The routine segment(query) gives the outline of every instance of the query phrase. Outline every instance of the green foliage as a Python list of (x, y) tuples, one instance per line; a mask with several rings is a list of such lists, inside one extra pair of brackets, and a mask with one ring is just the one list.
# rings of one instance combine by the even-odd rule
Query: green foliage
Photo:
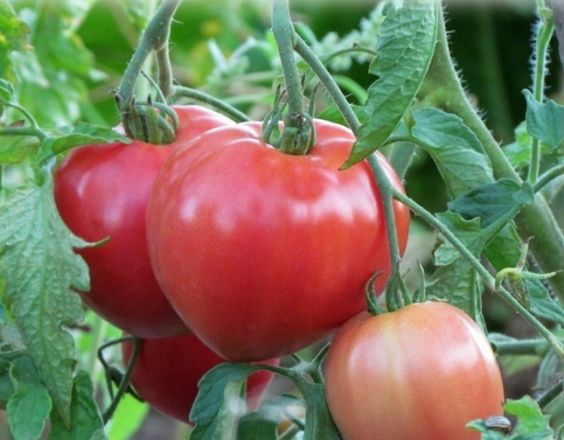
[(563, 144), (564, 140), (564, 106), (556, 104), (553, 100), (549, 100), (545, 103), (539, 103), (535, 101), (534, 97), (530, 91), (526, 90), (524, 92), (527, 102), (526, 125), (527, 131), (531, 136), (540, 140), (546, 144), (552, 151)]
[(278, 425), (275, 421), (264, 419), (260, 413), (256, 412), (252, 412), (247, 414), (240, 419), (237, 434), (237, 440), (275, 440), (278, 438), (277, 433), (277, 429)]
[(20, 20), (7, 0), (0, 0), (0, 78), (4, 78), (15, 83), (16, 77), (14, 72), (13, 65), (10, 55), (12, 51), (18, 51), (28, 49), (27, 38), (29, 31), (28, 27)]
[(6, 280), (6, 297), (23, 337), (26, 346), (36, 363), (40, 377), (49, 391), (55, 407), (66, 425), (70, 425), (70, 406), (73, 371), (75, 363), (72, 335), (62, 329), (61, 325), (74, 323), (83, 318), (80, 297), (70, 289), (89, 290), (89, 282), (87, 268), (83, 260), (73, 252), (73, 248), (83, 246), (84, 242), (72, 235), (60, 219), (53, 199), (51, 178), (47, 176), (42, 186), (32, 186), (16, 189), (0, 189), (0, 224), (4, 225), (0, 232), (0, 276)]
[(505, 439), (518, 440), (550, 440), (554, 439), (554, 432), (549, 425), (549, 417), (544, 415), (541, 409), (535, 401), (528, 395), (518, 400), (508, 400), (504, 407), (507, 414), (517, 417), (518, 421), (516, 427), (511, 433), (507, 435), (488, 429), (485, 422), (480, 420), (469, 423), (467, 427), (482, 433), (482, 440), (501, 440)]
[(365, 158), (378, 148), (398, 126), (403, 116), (413, 101), (424, 79), (434, 51), (438, 27), (438, 2), (422, 0), (409, 2), (398, 8), (390, 2), (384, 11), (385, 19), (381, 26), (377, 49), (378, 56), (370, 67), (370, 73), (380, 77), (368, 88), (368, 99), (364, 110), (367, 115), (367, 120), (360, 128), (355, 145), (345, 166), (349, 166)]

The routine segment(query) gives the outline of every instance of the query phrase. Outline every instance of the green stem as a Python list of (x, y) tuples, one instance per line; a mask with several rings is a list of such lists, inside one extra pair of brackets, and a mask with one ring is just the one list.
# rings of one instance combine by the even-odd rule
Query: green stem
[(158, 68), (158, 79), (159, 89), (167, 100), (173, 90), (173, 81), (172, 68), (170, 59), (169, 48), (170, 24), (167, 29), (167, 34), (165, 44), (156, 51), (157, 64)]
[(496, 348), (496, 354), (501, 355), (530, 355), (543, 356), (548, 349), (548, 342), (544, 339), (538, 338), (536, 339), (531, 339), (494, 343)]
[(289, 440), (294, 439), (297, 434), (303, 430), (295, 424), (291, 426), (278, 437), (278, 440)]
[(482, 278), (484, 283), (488, 288), (496, 293), (518, 313), (522, 315), (526, 320), (530, 322), (555, 350), (560, 358), (564, 359), (564, 347), (555, 335), (547, 328), (525, 307), (507, 291), (504, 287), (500, 286), (496, 289), (496, 280), (481, 263), (449, 229), (438, 219), (410, 198), (406, 196), (402, 193), (394, 189), (394, 198), (403, 203), (407, 206), (416, 214), (442, 234), (446, 240), (450, 242), (471, 265)]
[(301, 82), (294, 55), (294, 45), (296, 34), (291, 21), (288, 0), (273, 0), (272, 30), (277, 43), (288, 97), (288, 113), (284, 121), (285, 125), (280, 140), (280, 151), (288, 154), (305, 155), (311, 146), (314, 136), (311, 118), (305, 113), (303, 92)]
[(541, 408), (545, 408), (547, 406), (558, 397), (561, 396), (564, 390), (564, 380), (561, 380), (555, 384), (547, 390), (537, 398), (537, 402)]
[[(533, 92), (535, 100), (539, 103), (543, 101), (546, 72), (547, 56), (547, 52), (550, 41), (554, 31), (554, 21), (552, 17), (542, 16), (542, 12), (539, 8), (539, 22), (537, 28), (535, 51), (535, 65), (533, 83)], [(533, 185), (538, 178), (540, 167), (540, 140), (533, 137), (531, 145), (531, 151), (528, 178), (528, 181)], [(545, 7), (539, 4), (538, 8)]]
[[(479, 116), (466, 95), (450, 56), (444, 21), (441, 11), (440, 27), (437, 46), (422, 93), (434, 97), (433, 102), (438, 105), (462, 118), (467, 126), (471, 128), (482, 144), (492, 164), (494, 172), (497, 178), (509, 178), (519, 183), (523, 182), (513, 168), (500, 146)], [(539, 265), (544, 272), (552, 272), (560, 269), (564, 256), (564, 235), (560, 229), (554, 215), (543, 196), (537, 196), (534, 204), (524, 207), (516, 219), (519, 234), (524, 241), (534, 236), (535, 240), (531, 244), (531, 251)], [(564, 271), (548, 281), (560, 297), (564, 300)]]
[(301, 37), (295, 35), (294, 40), (295, 50), (310, 67), (315, 73), (327, 91), (349, 126), (354, 133), (357, 133), (361, 124), (338, 85), (334, 80), (331, 74), (313, 51)]
[(125, 71), (117, 93), (119, 109), (122, 113), (128, 109), (132, 102), (135, 84), (140, 74), (144, 62), (149, 55), (153, 50), (158, 51), (165, 47), (169, 36), (171, 20), (181, 0), (164, 0), (159, 9), (152, 19), (143, 33), (139, 46), (134, 53)]
[(93, 315), (93, 324), (92, 326), (93, 330), (91, 336), (90, 347), (90, 351), (88, 355), (87, 365), (89, 376), (93, 378), (96, 371), (98, 348), (104, 338), (107, 327), (107, 323), (102, 318), (97, 315)]
[(110, 405), (103, 414), (103, 420), (105, 425), (110, 420), (118, 405), (122, 398), (129, 388), (131, 376), (132, 376), (134, 368), (140, 354), (142, 343), (142, 339), (133, 336), (133, 350), (131, 356), (127, 365), (126, 370), (115, 396)]
[(0, 136), (9, 136), (13, 135), (20, 136), (32, 136), (37, 138), (41, 141), (45, 139), (48, 135), (44, 131), (39, 128), (31, 127), (8, 127), (0, 129)]
[(538, 192), (553, 180), (564, 174), (564, 163), (554, 167), (547, 171), (538, 179), (534, 185), (534, 189), (535, 193)]
[(240, 122), (245, 122), (251, 120), (248, 116), (231, 105), (222, 100), (202, 91), (190, 88), (177, 86), (173, 88), (173, 93), (170, 99), (173, 102), (181, 97), (188, 98), (211, 105), (222, 113), (230, 117), (234, 120)]

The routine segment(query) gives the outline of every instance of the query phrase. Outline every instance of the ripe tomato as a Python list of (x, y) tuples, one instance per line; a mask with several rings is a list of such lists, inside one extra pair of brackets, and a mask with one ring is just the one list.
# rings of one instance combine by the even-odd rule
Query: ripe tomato
[[(147, 403), (158, 411), (187, 423), (189, 413), (198, 391), (198, 381), (208, 370), (225, 361), (207, 347), (192, 333), (183, 335), (160, 339), (143, 340), (139, 357), (133, 371), (131, 382), (134, 388)], [(250, 410), (257, 408), (273, 378), (273, 374), (266, 371), (260, 371), (250, 376), (247, 385), (247, 400)], [(132, 342), (125, 342), (122, 347), (122, 356), (125, 365), (129, 361), (132, 350)], [(271, 360), (263, 363), (278, 365), (278, 360)]]
[[(167, 297), (191, 330), (214, 351), (229, 360), (248, 361), (281, 356), (295, 351), (323, 337), (364, 308), (363, 286), (374, 272), (382, 272), (376, 283), (377, 289), (383, 289), (390, 270), (384, 213), (379, 191), (367, 163), (363, 162), (345, 171), (338, 170), (350, 153), (355, 138), (348, 128), (325, 121), (315, 120), (316, 142), (307, 156), (293, 156), (282, 153), (260, 140), (260, 123), (247, 123), (211, 130), (194, 142), (189, 150), (183, 150), (167, 161), (155, 183), (148, 210), (148, 234), (151, 263)], [(410, 215), (406, 207), (396, 202), (395, 210), (401, 248), (406, 244)], [(396, 187), (402, 188), (398, 177), (383, 157), (377, 157)]]
[(176, 141), (170, 145), (156, 146), (137, 141), (128, 145), (119, 143), (104, 145), (91, 145), (74, 150), (64, 161), (55, 174), (55, 196), (58, 208), (64, 221), (73, 232), (87, 241), (97, 241), (109, 236), (111, 241), (100, 247), (83, 249), (79, 251), (89, 265), (91, 276), (91, 291), (81, 294), (85, 303), (110, 322), (128, 332), (143, 337), (162, 337), (185, 332), (185, 327), (165, 298), (155, 279), (149, 262), (145, 230), (145, 220), (148, 197), (158, 171), (173, 149), (180, 147), (210, 128), (234, 123), (228, 119), (210, 110), (197, 106), (183, 106), (175, 108), (180, 120)]
[(338, 331), (329, 350), (325, 369), (327, 400), (330, 411), (344, 438), (348, 440), (370, 440), (378, 438), (389, 440), (455, 440), (480, 439), (480, 434), (464, 428), (466, 424), (474, 419), (503, 414), (504, 393), (500, 371), (488, 340), (475, 323), (462, 311), (445, 303), (429, 302), (407, 306), (395, 312), (372, 317), (364, 313), (348, 322)]

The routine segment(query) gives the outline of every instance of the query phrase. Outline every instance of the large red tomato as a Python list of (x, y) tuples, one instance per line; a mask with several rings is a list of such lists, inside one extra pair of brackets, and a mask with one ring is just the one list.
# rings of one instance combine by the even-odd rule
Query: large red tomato
[(137, 141), (127, 145), (119, 143), (86, 146), (73, 151), (60, 166), (55, 175), (55, 196), (58, 208), (64, 221), (75, 234), (88, 241), (96, 241), (109, 237), (111, 241), (99, 247), (83, 249), (79, 251), (89, 265), (91, 276), (91, 291), (81, 294), (84, 302), (110, 322), (130, 333), (143, 337), (162, 337), (181, 333), (187, 330), (167, 301), (154, 277), (149, 261), (146, 241), (145, 222), (147, 202), (156, 176), (163, 163), (173, 150), (183, 146), (208, 129), (234, 123), (228, 119), (212, 111), (199, 106), (174, 107), (180, 120), (176, 141), (170, 145), (156, 146)]
[[(143, 340), (139, 357), (133, 371), (131, 382), (134, 388), (146, 402), (158, 411), (187, 423), (189, 413), (198, 391), (198, 383), (200, 379), (208, 370), (225, 361), (208, 348), (192, 333), (161, 339)], [(273, 374), (266, 371), (259, 371), (250, 376), (247, 385), (247, 400), (249, 409), (253, 410), (257, 408), (273, 378)], [(132, 350), (132, 342), (125, 342), (122, 351), (124, 363), (129, 362)], [(278, 360), (269, 360), (264, 363), (272, 365), (278, 365)]]
[(389, 440), (477, 440), (481, 435), (465, 428), (466, 423), (474, 419), (503, 414), (504, 393), (500, 371), (488, 340), (475, 323), (462, 311), (445, 303), (429, 302), (407, 306), (396, 312), (372, 317), (364, 313), (345, 324), (338, 332), (329, 350), (325, 371), (328, 406), (338, 428), (346, 440), (372, 440), (378, 438)]
[[(260, 123), (248, 123), (211, 130), (194, 142), (189, 150), (183, 150), (167, 161), (155, 183), (148, 210), (148, 240), (152, 265), (167, 297), (192, 331), (218, 354), (230, 360), (249, 361), (281, 356), (296, 351), (326, 335), (364, 308), (363, 286), (374, 272), (381, 272), (375, 287), (382, 289), (388, 277), (390, 268), (384, 215), (380, 193), (367, 163), (362, 162), (345, 171), (338, 171), (351, 151), (354, 137), (348, 128), (324, 121), (315, 120), (316, 142), (307, 156), (295, 156), (284, 154), (263, 142), (260, 136)], [(395, 208), (400, 245), (404, 248), (408, 235), (409, 215), (406, 206), (396, 203)], [(400, 180), (385, 159), (379, 154), (378, 159), (395, 186), (401, 188)]]

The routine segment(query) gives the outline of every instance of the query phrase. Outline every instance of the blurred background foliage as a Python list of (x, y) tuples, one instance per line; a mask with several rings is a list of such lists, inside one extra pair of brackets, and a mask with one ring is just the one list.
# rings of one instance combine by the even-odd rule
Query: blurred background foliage
[[(80, 120), (111, 126), (119, 121), (112, 92), (116, 89), (143, 29), (158, 4), (158, 0), (11, 0), (12, 4), (30, 28), (30, 47), (26, 51), (13, 53), (14, 73), (21, 79), (18, 91), (20, 102), (31, 111), (42, 126), (70, 126)], [(269, 30), (270, 2), (258, 0), (184, 0), (175, 17), (171, 39), (171, 54), (175, 78), (180, 84), (202, 89), (225, 99), (257, 119), (263, 117), (269, 110), (280, 74), (275, 45)], [(497, 138), (505, 145), (515, 142), (515, 129), (524, 118), (525, 100), (521, 91), (531, 85), (532, 30), (534, 25), (534, 0), (453, 1), (446, 4), (452, 51), (468, 91)], [(357, 40), (369, 48), (375, 47), (379, 20), (378, 14), (371, 14), (378, 2), (363, 0), (292, 0), (291, 5), (295, 19), (306, 25), (300, 30), (319, 54), (326, 55), (340, 48), (350, 47)], [(406, 177), (408, 193), (433, 213), (446, 208), (446, 193), (440, 177), (430, 160), (420, 153)], [(330, 66), (353, 103), (362, 103), (365, 89), (375, 78), (367, 74), (368, 56), (360, 54), (331, 58)], [(110, 431), (111, 440), (128, 438), (146, 412), (144, 407), (132, 400), (127, 400), (119, 409), (129, 416), (117, 416)], [(503, 330), (517, 336), (528, 336), (509, 311), (488, 295), (486, 305), (488, 322), (492, 330)], [(420, 261), (428, 263), (436, 237), (415, 221), (406, 267)], [(558, 102), (564, 100), (563, 73), (554, 38), (546, 94)], [(530, 390), (534, 375), (525, 372), (512, 377), (509, 396), (518, 396)], [(134, 438), (172, 438), (162, 431), (162, 426), (153, 434), (150, 422)], [(79, 348), (88, 353), (91, 335), (79, 332)], [(141, 96), (151, 92), (150, 86), (142, 80), (138, 92)], [(552, 204), (559, 209), (558, 218), (564, 219), (562, 198)], [(325, 116), (335, 117), (335, 113), (321, 106)], [(522, 364), (505, 366), (520, 371), (527, 365)]]

